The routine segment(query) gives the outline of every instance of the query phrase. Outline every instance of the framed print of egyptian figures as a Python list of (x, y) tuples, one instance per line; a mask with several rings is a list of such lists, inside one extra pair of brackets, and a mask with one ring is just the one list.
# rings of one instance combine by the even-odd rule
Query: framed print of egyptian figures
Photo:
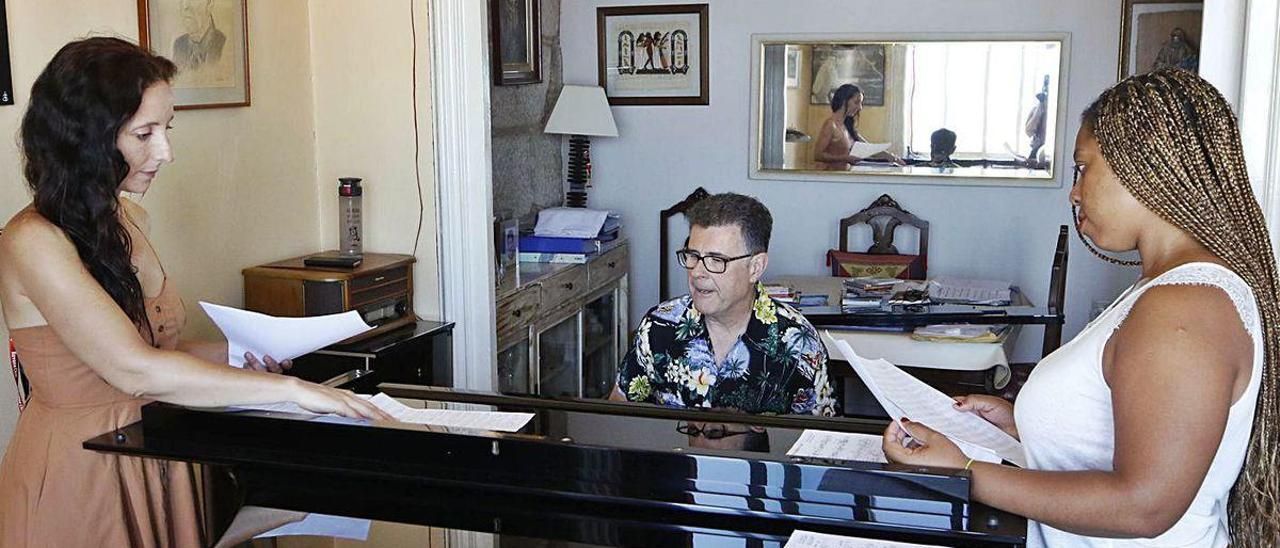
[(598, 79), (612, 105), (708, 105), (709, 101), (708, 5), (703, 4), (597, 7)]

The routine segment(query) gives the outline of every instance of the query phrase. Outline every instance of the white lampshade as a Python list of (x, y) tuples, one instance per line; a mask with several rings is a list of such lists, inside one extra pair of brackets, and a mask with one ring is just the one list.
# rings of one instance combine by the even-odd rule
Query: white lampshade
[(618, 137), (618, 132), (603, 88), (595, 86), (564, 85), (545, 129), (545, 133), (576, 135)]

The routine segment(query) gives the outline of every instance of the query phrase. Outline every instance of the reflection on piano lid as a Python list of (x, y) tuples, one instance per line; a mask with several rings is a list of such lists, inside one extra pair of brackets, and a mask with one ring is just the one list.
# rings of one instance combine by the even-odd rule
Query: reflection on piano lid
[[(613, 446), (599, 439), (589, 443), (525, 433), (447, 432), (419, 425), (349, 424), (276, 413), (208, 411), (155, 403), (144, 406), (141, 422), (85, 442), (87, 449), (234, 467), (242, 504), (613, 546), (728, 545), (781, 545), (794, 529), (951, 546), (1015, 546), (1025, 542), (1025, 520), (970, 501), (968, 472), (871, 463), (802, 459), (732, 451), (658, 450)], [(533, 408), (522, 398), (518, 408), (537, 412), (532, 425), (565, 420), (560, 411)]]

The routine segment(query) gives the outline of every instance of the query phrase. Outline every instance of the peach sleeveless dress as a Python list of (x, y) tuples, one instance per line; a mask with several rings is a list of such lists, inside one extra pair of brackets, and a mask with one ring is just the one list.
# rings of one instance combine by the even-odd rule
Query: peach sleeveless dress
[[(72, 353), (48, 325), (11, 330), (11, 335), (31, 386), (31, 400), (21, 416), (0, 468), (0, 547), (56, 546), (63, 547), (95, 546), (134, 547), (205, 546), (196, 481), (198, 477), (190, 464), (105, 454), (82, 448), (83, 441), (140, 420), (140, 407), (148, 402), (115, 389)], [(144, 300), (156, 347), (174, 350), (185, 322), (185, 309), (166, 277), (159, 295)]]

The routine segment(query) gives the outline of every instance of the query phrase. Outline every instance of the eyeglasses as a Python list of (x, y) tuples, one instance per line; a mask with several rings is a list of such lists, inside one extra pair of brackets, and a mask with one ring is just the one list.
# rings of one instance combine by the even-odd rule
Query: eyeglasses
[(713, 440), (751, 433), (751, 429), (743, 430), (730, 430), (725, 424), (712, 424), (701, 426), (682, 422), (677, 425), (676, 429), (679, 433), (691, 436), (700, 436)]
[(1072, 184), (1073, 186), (1077, 183), (1083, 172), (1085, 168), (1084, 164), (1077, 163), (1073, 165), (1073, 179)]
[(676, 252), (677, 259), (685, 269), (692, 270), (701, 262), (704, 267), (708, 272), (717, 274), (725, 272), (729, 263), (735, 261), (754, 256), (754, 252), (735, 257), (726, 257), (715, 255), (710, 255), (704, 256), (695, 251), (687, 249), (681, 249)]

